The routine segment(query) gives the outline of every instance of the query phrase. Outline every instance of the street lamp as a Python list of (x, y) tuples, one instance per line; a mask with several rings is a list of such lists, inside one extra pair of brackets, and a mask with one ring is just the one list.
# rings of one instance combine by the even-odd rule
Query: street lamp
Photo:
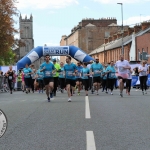
[(123, 41), (123, 3), (116, 3), (120, 5), (121, 5), (121, 9), (122, 19), (122, 53), (124, 56), (124, 52)]

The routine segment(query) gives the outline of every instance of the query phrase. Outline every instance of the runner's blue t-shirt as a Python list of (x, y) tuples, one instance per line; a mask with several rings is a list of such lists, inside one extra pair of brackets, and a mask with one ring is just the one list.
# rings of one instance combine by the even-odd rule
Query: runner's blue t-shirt
[(37, 80), (38, 79), (39, 80), (43, 80), (44, 74), (43, 72), (40, 72), (40, 68), (36, 73), (38, 76)]
[(55, 69), (54, 65), (50, 62), (47, 64), (45, 61), (42, 65), (41, 63), (40, 69), (43, 70), (41, 69), (45, 68), (43, 71), (44, 75), (44, 79), (45, 78), (53, 77), (52, 73), (53, 69), (54, 71)]
[(61, 72), (59, 72), (59, 78), (65, 78), (64, 71), (64, 67), (61, 67)]
[(81, 74), (83, 67), (81, 66), (77, 66), (76, 78), (81, 78)]
[(106, 73), (107, 71), (111, 71), (108, 75), (109, 80), (110, 79), (112, 79), (116, 78), (115, 72), (116, 73), (115, 67), (111, 66), (109, 66), (106, 68)]
[(102, 64), (98, 63), (93, 63), (91, 66), (92, 73), (93, 71), (94, 73), (93, 77), (97, 77), (101, 76), (101, 73), (98, 72), (103, 70), (103, 68)]
[(23, 70), (24, 74), (24, 78), (30, 78), (31, 77), (30, 73), (32, 72), (31, 68), (24, 68)]
[(66, 73), (66, 79), (70, 79), (75, 80), (75, 75), (74, 77), (73, 72), (74, 74), (77, 69), (76, 65), (72, 63), (70, 64), (65, 64), (64, 66), (64, 70)]
[(88, 75), (90, 72), (89, 68), (83, 68), (82, 71), (82, 79), (88, 79), (87, 73)]

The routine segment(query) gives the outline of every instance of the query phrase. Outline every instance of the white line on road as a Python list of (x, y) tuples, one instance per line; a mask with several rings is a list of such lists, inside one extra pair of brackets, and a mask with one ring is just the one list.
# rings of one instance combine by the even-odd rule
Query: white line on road
[(86, 135), (87, 149), (85, 150), (96, 150), (95, 142), (94, 135), (93, 131), (86, 131)]
[(85, 99), (85, 117), (86, 119), (90, 119), (91, 117), (90, 113), (89, 100), (88, 96), (86, 96)]

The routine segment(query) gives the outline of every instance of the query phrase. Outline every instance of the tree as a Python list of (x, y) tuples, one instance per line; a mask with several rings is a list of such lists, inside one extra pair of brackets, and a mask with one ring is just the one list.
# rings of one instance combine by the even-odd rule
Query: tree
[(15, 42), (14, 34), (18, 33), (18, 31), (14, 28), (14, 24), (15, 22), (13, 18), (14, 14), (16, 16), (18, 15), (17, 10), (16, 6), (15, 8), (15, 3), (17, 3), (16, 0), (0, 0), (0, 56), (3, 60), (4, 57), (4, 59), (8, 57), (8, 53), (10, 52), (10, 48), (12, 48), (14, 46)]

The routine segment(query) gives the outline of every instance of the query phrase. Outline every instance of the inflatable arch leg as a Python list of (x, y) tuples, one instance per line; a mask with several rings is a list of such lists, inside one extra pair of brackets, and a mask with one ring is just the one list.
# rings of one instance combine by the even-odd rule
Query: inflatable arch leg
[(34, 62), (43, 56), (47, 54), (51, 55), (52, 56), (65, 56), (69, 55), (75, 59), (82, 62), (89, 62), (90, 60), (94, 60), (94, 59), (77, 47), (73, 46), (67, 46), (47, 47), (39, 46), (33, 49), (25, 56), (20, 60), (17, 63), (17, 69), (24, 68), (27, 63), (29, 65)]

